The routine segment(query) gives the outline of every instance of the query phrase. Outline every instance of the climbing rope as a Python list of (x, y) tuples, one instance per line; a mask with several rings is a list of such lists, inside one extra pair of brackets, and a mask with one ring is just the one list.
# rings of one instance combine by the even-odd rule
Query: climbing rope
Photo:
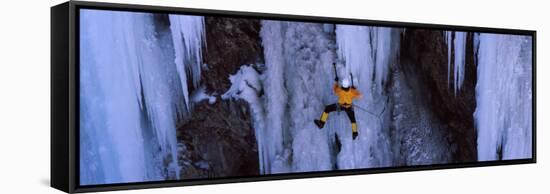
[(380, 118), (383, 113), (385, 112), (387, 104), (388, 104), (389, 98), (390, 97), (387, 97), (382, 110), (379, 114), (375, 114), (372, 112), (362, 107), (355, 104), (353, 104), (354, 109), (355, 108), (359, 108), (358, 109), (370, 114), (371, 115), (377, 118), (379, 122), (381, 128), (383, 123), (381, 119), (382, 118)]

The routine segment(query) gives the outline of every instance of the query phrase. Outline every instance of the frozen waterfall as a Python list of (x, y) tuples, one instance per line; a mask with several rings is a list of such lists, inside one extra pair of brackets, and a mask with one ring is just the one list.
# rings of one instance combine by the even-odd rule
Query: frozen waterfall
[[(360, 137), (354, 142), (351, 138), (351, 124), (345, 113), (337, 112), (331, 113), (325, 127), (321, 130), (314, 125), (313, 120), (318, 118), (326, 105), (337, 102), (332, 90), (335, 75), (332, 63), (339, 63), (337, 69), (339, 78), (350, 77), (350, 72), (357, 72), (353, 75), (356, 86), (365, 96), (357, 101), (358, 106), (367, 107), (373, 111), (383, 109), (385, 105), (379, 101), (387, 99), (381, 90), (388, 78), (390, 66), (397, 54), (399, 31), (388, 28), (368, 27), (273, 21), (262, 21), (261, 37), (264, 49), (265, 69), (261, 74), (249, 66), (243, 66), (236, 74), (231, 76), (232, 87), (223, 95), (223, 99), (238, 98), (248, 101), (252, 109), (259, 148), (260, 168), (262, 174), (276, 173), (317, 171), (337, 169), (365, 168), (391, 165), (391, 157), (388, 139), (382, 131), (389, 126), (379, 122), (388, 116), (384, 114), (379, 118), (356, 109)], [(335, 135), (338, 135), (341, 146), (341, 152), (335, 151)], [(260, 96), (255, 87), (261, 87), (266, 93)]]
[[(232, 41), (259, 46), (252, 53), (258, 61), (236, 62), (230, 65), (232, 70), (219, 71), (229, 75), (230, 88), (221, 95), (221, 100), (241, 99), (247, 102), (256, 140), (260, 174), (269, 174), (451, 163), (457, 161), (454, 155), (459, 146), (453, 135), (462, 125), (452, 127), (456, 115), (448, 115), (447, 107), (441, 108), (441, 96), (464, 94), (471, 95), (465, 100), (456, 98), (458, 106), (466, 104), (471, 108), (456, 118), (468, 117), (468, 140), (473, 142), (476, 137), (471, 121), (473, 116), (477, 133), (478, 160), (489, 160), (527, 158), (531, 157), (532, 104), (532, 40), (525, 36), (506, 35), (452, 31), (421, 34), (426, 32), (403, 33), (404, 29), (387, 27), (262, 20), (260, 28), (244, 36), (226, 36)], [(82, 185), (167, 180), (184, 178), (182, 168), (187, 169), (181, 153), (192, 153), (178, 150), (177, 127), (194, 118), (193, 105), (206, 99), (211, 106), (219, 103), (217, 96), (220, 92), (209, 94), (210, 86), (201, 77), (212, 77), (203, 62), (206, 24), (203, 17), (176, 15), (158, 15), (134, 12), (90, 10), (83, 9), (80, 18), (80, 180)], [(319, 129), (312, 120), (318, 119), (326, 106), (338, 102), (333, 90), (336, 75), (339, 79), (350, 78), (362, 97), (353, 101), (359, 134), (356, 140), (352, 140), (351, 122), (342, 110), (331, 112), (324, 128)], [(438, 40), (435, 54), (424, 55), (423, 47), (417, 46), (416, 37)], [(223, 61), (211, 68), (225, 68), (225, 58), (241, 54), (242, 50), (233, 50), (227, 55), (209, 54), (212, 59)], [(209, 18), (208, 25), (216, 30), (229, 30), (224, 26), (236, 21), (217, 21), (213, 25)], [(465, 70), (477, 67), (477, 82), (465, 76)], [(468, 157), (475, 160), (475, 143), (468, 143)], [(434, 63), (426, 63), (422, 56), (437, 57)], [(215, 159), (204, 157), (201, 162), (221, 162)], [(249, 121), (246, 114), (239, 114), (238, 120)], [(471, 83), (476, 83), (474, 104)], [(465, 64), (472, 54), (475, 64)], [(180, 143), (194, 143), (184, 139), (180, 133)], [(441, 53), (440, 46), (447, 47), (447, 53)], [(465, 49), (471, 42), (474, 52)], [(447, 83), (445, 83), (445, 66), (447, 66)], [(229, 129), (240, 128), (228, 123)], [(411, 56), (398, 54), (411, 51)], [(227, 47), (221, 44), (211, 48)]]
[[(377, 27), (346, 25), (336, 25), (336, 40), (338, 47), (338, 56), (345, 66), (339, 72), (339, 77), (350, 77), (353, 73), (354, 83), (358, 90), (362, 92), (363, 97), (353, 103), (360, 108), (355, 108), (355, 112), (359, 128), (359, 136), (358, 141), (349, 142), (343, 145), (342, 152), (338, 157), (339, 167), (345, 169), (379, 167), (388, 166), (392, 164), (390, 143), (386, 131), (389, 126), (384, 122), (388, 117), (388, 112), (380, 113), (388, 104), (384, 104), (387, 97), (383, 89), (389, 76), (391, 63), (394, 63), (398, 53), (400, 29), (394, 29), (386, 27)], [(343, 125), (337, 127), (347, 132), (350, 128), (349, 121), (345, 117), (340, 119)], [(367, 111), (375, 112), (375, 114), (368, 112)]]
[[(152, 14), (119, 11), (81, 10), (80, 71), (80, 105), (81, 109), (80, 144), (80, 185), (134, 182), (179, 178), (180, 168), (177, 162), (176, 123), (185, 113), (185, 103), (189, 103), (187, 91), (188, 89), (186, 75), (192, 76), (194, 86), (200, 74), (196, 64), (201, 64), (200, 52), (203, 32), (202, 17), (190, 17), (186, 18), (170, 17), (178, 27), (172, 27), (172, 33), (181, 32), (181, 39), (176, 36), (170, 36), (170, 31), (158, 32), (155, 28)], [(178, 40), (185, 40), (185, 44), (178, 43)], [(187, 72), (180, 70), (187, 67)]]

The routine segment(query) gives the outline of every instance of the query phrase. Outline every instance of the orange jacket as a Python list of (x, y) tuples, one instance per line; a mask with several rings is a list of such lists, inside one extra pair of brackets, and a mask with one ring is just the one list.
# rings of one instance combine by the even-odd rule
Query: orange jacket
[(347, 91), (342, 88), (336, 83), (333, 88), (335, 94), (338, 98), (338, 102), (341, 106), (346, 107), (346, 108), (351, 107), (353, 99), (361, 97), (361, 95), (357, 89), (353, 88), (353, 87), (347, 90)]

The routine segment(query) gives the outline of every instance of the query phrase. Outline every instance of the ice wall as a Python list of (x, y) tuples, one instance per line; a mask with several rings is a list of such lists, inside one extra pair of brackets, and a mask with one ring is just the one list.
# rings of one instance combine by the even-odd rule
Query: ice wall
[(532, 154), (531, 146), (532, 142), (532, 66), (532, 38), (524, 36), (483, 33), (478, 36), (479, 41), (476, 94), (477, 107), (474, 115), (478, 138), (477, 139), (478, 159), (482, 161), (504, 159), (513, 159), (530, 158)]
[[(373, 41), (371, 35), (373, 30), (369, 27), (363, 26), (341, 25), (337, 25), (336, 32), (336, 36), (338, 47), (338, 54), (339, 58), (345, 61), (344, 71), (340, 72), (340, 76), (345, 76), (349, 77), (352, 73), (356, 76), (354, 82), (359, 86), (368, 86), (365, 88), (369, 88), (373, 86), (373, 82), (377, 65), (374, 60), (375, 53), (374, 55)], [(370, 92), (370, 89), (366, 90)], [(365, 79), (361, 78), (365, 77)]]
[[(156, 31), (152, 14), (91, 10), (82, 10), (81, 15), (80, 45), (81, 55), (80, 61), (81, 115), (80, 142), (81, 148), (80, 161), (81, 185), (162, 180), (169, 178), (179, 178), (180, 169), (177, 162), (176, 121), (184, 111), (176, 107), (184, 107), (188, 97), (184, 97), (183, 88), (187, 88), (187, 82), (181, 82), (174, 59), (178, 54), (180, 59), (188, 59), (180, 55), (181, 50), (174, 51), (173, 45), (165, 46), (170, 37)], [(188, 46), (182, 51), (195, 54), (201, 48)], [(197, 27), (195, 24), (188, 27)]]
[[(338, 47), (338, 52), (339, 59), (344, 63), (344, 71), (339, 72), (340, 77), (348, 77), (353, 73), (354, 83), (358, 90), (362, 92), (363, 97), (353, 103), (360, 108), (355, 108), (356, 115), (360, 132), (358, 140), (346, 145), (344, 143), (342, 152), (339, 156), (339, 166), (342, 168), (362, 168), (388, 166), (392, 164), (391, 158), (390, 143), (386, 131), (388, 127), (384, 122), (389, 115), (380, 112), (388, 105), (384, 103), (387, 97), (383, 89), (390, 73), (390, 66), (395, 60), (397, 56), (399, 45), (399, 37), (400, 29), (395, 29), (383, 27), (375, 27), (348, 25), (337, 25), (336, 30), (336, 40)], [(347, 124), (341, 128), (349, 128), (349, 124)]]
[(313, 120), (318, 119), (325, 104), (334, 103), (334, 97), (331, 90), (334, 76), (331, 63), (335, 60), (334, 49), (333, 30), (334, 26), (310, 23), (285, 22), (281, 23), (284, 32), (281, 37), (283, 41), (283, 60), (285, 72), (284, 77), (286, 90), (288, 95), (286, 108), (287, 122), (283, 142), (286, 150), (280, 155), (290, 161), (288, 171), (297, 172), (330, 170), (336, 165), (332, 156), (333, 152), (330, 147), (335, 131), (327, 126), (320, 130), (314, 125)]
[(265, 164), (265, 173), (271, 173), (281, 168), (271, 167), (280, 161), (275, 161), (277, 156), (283, 153), (283, 131), (284, 123), (286, 123), (285, 113), (285, 109), (287, 101), (287, 92), (284, 85), (284, 80), (283, 76), (284, 72), (284, 59), (283, 40), (282, 36), (284, 32), (283, 29), (282, 22), (274, 21), (263, 21), (260, 35), (262, 38), (262, 44), (264, 48), (264, 53), (266, 70), (263, 85), (265, 89), (265, 105), (266, 114), (264, 134), (269, 137), (269, 143), (266, 144), (267, 148), (265, 151), (270, 162)]

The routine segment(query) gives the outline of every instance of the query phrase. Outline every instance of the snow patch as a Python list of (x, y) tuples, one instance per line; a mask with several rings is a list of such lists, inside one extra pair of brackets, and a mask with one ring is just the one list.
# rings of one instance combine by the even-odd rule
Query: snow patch
[(191, 99), (194, 104), (198, 103), (204, 100), (208, 100), (209, 105), (210, 104), (214, 104), (216, 101), (216, 97), (213, 95), (211, 95), (206, 93), (206, 87), (204, 86), (202, 86), (195, 90), (191, 96)]

